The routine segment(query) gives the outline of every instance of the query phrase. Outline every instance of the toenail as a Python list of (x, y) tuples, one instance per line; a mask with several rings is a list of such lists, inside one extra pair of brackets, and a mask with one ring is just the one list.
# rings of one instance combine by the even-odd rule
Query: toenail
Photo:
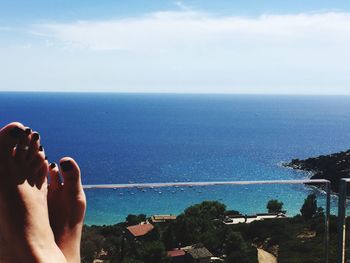
[(17, 139), (21, 138), (25, 133), (26, 132), (22, 129), (16, 126), (16, 127), (13, 128), (10, 132), (10, 136)]
[(51, 168), (49, 169), (53, 169), (57, 166), (56, 165), (55, 163), (51, 163), (49, 167)]
[(43, 151), (43, 146), (41, 144), (39, 147), (39, 151)]
[(38, 133), (34, 132), (36, 133), (33, 133), (33, 139), (34, 141), (38, 141), (40, 137)]
[(67, 172), (73, 169), (73, 165), (71, 161), (67, 160), (68, 161), (64, 161), (60, 163), (60, 165), (62, 169), (62, 171)]
[(28, 135), (30, 135), (32, 131), (31, 128), (27, 127), (25, 129), (25, 133)]
[(29, 146), (21, 144), (17, 144), (16, 147), (17, 150), (28, 151), (29, 150)]

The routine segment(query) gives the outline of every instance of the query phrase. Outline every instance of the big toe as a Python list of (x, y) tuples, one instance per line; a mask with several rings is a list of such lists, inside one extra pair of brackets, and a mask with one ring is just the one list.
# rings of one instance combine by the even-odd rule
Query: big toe
[(25, 128), (21, 123), (17, 122), (14, 122), (7, 125), (0, 130), (0, 156), (2, 157), (7, 156), (11, 156), (13, 152), (14, 147), (16, 146), (22, 137), (24, 137), (26, 133)]
[(60, 160), (60, 164), (63, 181), (63, 190), (62, 188), (63, 199), (70, 202), (70, 204), (74, 211), (70, 215), (69, 221), (72, 226), (81, 225), (85, 214), (86, 206), (86, 199), (81, 182), (80, 171), (79, 167), (75, 161), (72, 158), (66, 157)]
[(75, 160), (69, 157), (65, 157), (60, 160), (61, 173), (63, 178), (64, 189), (65, 188), (74, 193), (74, 192), (78, 192), (82, 191), (82, 186), (81, 182), (80, 169), (78, 165), (75, 161)]

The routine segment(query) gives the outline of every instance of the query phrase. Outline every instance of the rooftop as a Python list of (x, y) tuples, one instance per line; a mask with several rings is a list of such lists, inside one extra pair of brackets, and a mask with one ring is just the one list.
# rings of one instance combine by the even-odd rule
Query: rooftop
[(151, 217), (151, 221), (156, 223), (157, 222), (162, 222), (170, 220), (174, 220), (178, 217), (174, 215), (154, 215)]
[(184, 250), (178, 249), (174, 250), (172, 250), (167, 252), (167, 253), (169, 257), (173, 257), (184, 256), (186, 254)]
[(141, 224), (127, 227), (127, 229), (133, 236), (138, 237), (143, 236), (147, 234), (154, 229), (154, 226), (151, 224), (147, 223), (145, 224)]
[(187, 253), (191, 255), (193, 259), (199, 259), (206, 258), (210, 257), (209, 258), (213, 256), (205, 247), (195, 247), (195, 248), (188, 250), (188, 252)]

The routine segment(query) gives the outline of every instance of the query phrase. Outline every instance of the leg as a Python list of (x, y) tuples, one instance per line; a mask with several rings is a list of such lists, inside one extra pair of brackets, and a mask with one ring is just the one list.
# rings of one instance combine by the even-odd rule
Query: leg
[(48, 201), (50, 219), (50, 223), (54, 233), (56, 242), (69, 263), (76, 263), (80, 262), (80, 245), (83, 223), (86, 207), (86, 198), (82, 187), (79, 167), (73, 159), (67, 157), (60, 160), (61, 173), (63, 180), (60, 179), (59, 170), (56, 164), (52, 163), (50, 166), (50, 177), (51, 181), (49, 186)]
[(63, 254), (55, 243), (54, 236), (50, 226), (49, 221), (47, 202), (47, 181), (48, 165), (43, 151), (32, 151), (31, 147), (32, 133), (30, 129), (25, 129), (21, 123), (11, 123), (0, 130), (0, 231), (2, 239), (8, 246), (9, 254), (12, 258), (11, 262), (47, 262), (48, 258), (52, 262), (66, 262)]

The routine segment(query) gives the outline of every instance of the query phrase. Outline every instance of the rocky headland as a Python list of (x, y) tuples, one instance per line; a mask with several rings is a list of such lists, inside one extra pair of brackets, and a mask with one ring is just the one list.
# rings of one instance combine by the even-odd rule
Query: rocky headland
[(310, 172), (310, 179), (328, 179), (331, 183), (331, 187), (333, 192), (338, 192), (340, 178), (350, 178), (350, 150), (346, 151), (327, 155), (322, 155), (317, 157), (305, 159), (305, 160), (294, 159), (289, 163), (284, 163), (283, 166), (292, 168), (298, 170), (306, 171)]

